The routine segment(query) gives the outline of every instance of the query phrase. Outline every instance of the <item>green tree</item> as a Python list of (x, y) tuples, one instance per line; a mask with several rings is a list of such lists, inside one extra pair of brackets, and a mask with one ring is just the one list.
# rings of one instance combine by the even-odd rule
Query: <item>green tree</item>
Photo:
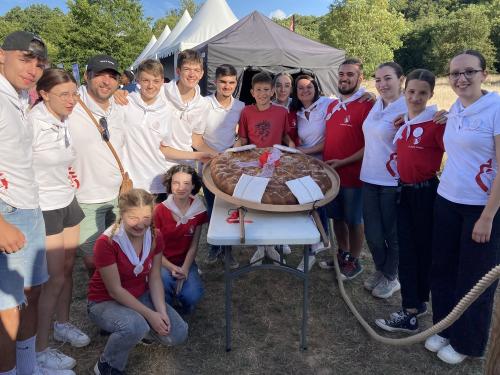
[(332, 46), (346, 50), (347, 55), (363, 59), (366, 74), (371, 75), (379, 63), (393, 59), (393, 51), (402, 46), (401, 38), (406, 28), (404, 17), (391, 8), (388, 0), (343, 0), (331, 4), (329, 14), (324, 16), (323, 21), (320, 26), (320, 37), (321, 41)]
[[(322, 17), (310, 16), (304, 16), (296, 14), (295, 17), (295, 32), (298, 34), (313, 40), (320, 41), (320, 34), (319, 32), (320, 24), (322, 21)], [(273, 21), (286, 28), (290, 28), (291, 19), (292, 15), (290, 17), (282, 19), (273, 18)]]
[(170, 9), (165, 16), (156, 20), (153, 26), (153, 33), (158, 38), (163, 31), (166, 25), (168, 25), (170, 29), (173, 29), (179, 20), (182, 16), (186, 9), (192, 18), (202, 5), (197, 5), (194, 0), (181, 0), (179, 8), (175, 9)]
[(149, 19), (144, 18), (141, 4), (139, 0), (116, 0), (110, 1), (68, 0), (69, 14), (69, 24), (68, 31), (63, 44), (59, 45), (61, 52), (61, 61), (67, 65), (78, 62), (82, 68), (92, 55), (103, 53), (111, 55), (117, 59), (121, 69), (127, 68), (134, 60), (151, 37), (151, 31), (149, 27)]

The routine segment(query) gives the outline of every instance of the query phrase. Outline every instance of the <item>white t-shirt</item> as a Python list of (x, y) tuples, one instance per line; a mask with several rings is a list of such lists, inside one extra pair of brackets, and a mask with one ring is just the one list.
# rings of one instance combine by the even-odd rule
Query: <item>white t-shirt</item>
[(486, 205), (493, 182), (498, 172), (495, 143), (494, 137), (500, 135), (500, 95), (494, 92), (490, 92), (485, 95), (468, 107), (464, 108), (459, 99), (451, 106), (443, 139), (448, 158), (438, 186), (438, 194), (448, 200), (459, 204), (476, 205)]
[(0, 73), (0, 199), (12, 206), (22, 209), (33, 209), (39, 207), (38, 190), (32, 165), (32, 142), (33, 136), (31, 128), (27, 120), (28, 97), (26, 93), (19, 94), (4, 76)]
[[(307, 108), (303, 108), (297, 112), (297, 121), (298, 133), (300, 140), (300, 146), (310, 148), (324, 141), (325, 136), (327, 108), (333, 100), (333, 99), (326, 97), (321, 97)], [(322, 152), (312, 155), (313, 156), (322, 159)], [(306, 112), (309, 112), (309, 120), (306, 116)]]
[[(207, 116), (209, 109), (209, 103), (206, 98), (201, 96), (199, 86), (196, 86), (196, 92), (194, 98), (190, 101), (186, 103), (182, 101), (180, 93), (177, 86), (176, 81), (172, 81), (164, 85), (164, 93), (166, 97), (168, 113), (168, 124), (169, 126), (167, 139), (162, 141), (162, 145), (171, 147), (178, 150), (185, 151), (193, 151), (192, 146), (192, 133), (203, 135), (205, 131), (205, 125)], [(191, 161), (186, 161), (187, 164), (195, 164)], [(168, 160), (175, 163), (175, 160)]]
[(365, 148), (360, 175), (360, 179), (364, 182), (384, 186), (397, 186), (399, 177), (397, 168), (396, 151), (396, 146), (393, 142), (394, 137), (397, 130), (393, 123), (397, 116), (405, 114), (407, 110), (405, 99), (402, 95), (401, 97), (384, 108), (382, 99), (379, 96), (364, 122), (362, 127), (365, 141)]
[(66, 207), (73, 201), (75, 194), (75, 188), (79, 186), (79, 181), (78, 177), (72, 168), (72, 164), (76, 158), (76, 153), (72, 145), (72, 140), (70, 136), (67, 121), (62, 122), (49, 112), (45, 105), (42, 101), (34, 107), (29, 113), (28, 118), (33, 129), (33, 165), (36, 181), (39, 187), (39, 192), (40, 206), (43, 211), (53, 210)]
[(236, 127), (239, 122), (241, 112), (245, 106), (244, 103), (231, 97), (231, 103), (228, 108), (224, 108), (217, 100), (214, 93), (206, 98), (210, 102), (210, 107), (206, 121), (206, 127), (203, 137), (207, 145), (220, 152), (232, 147), (235, 141)]
[(165, 97), (161, 91), (154, 103), (150, 105), (144, 103), (139, 92), (134, 92), (129, 95), (129, 103), (126, 108), (124, 132), (125, 136), (124, 161), (125, 168), (133, 182), (135, 188), (141, 188), (155, 194), (165, 193), (165, 188), (162, 184), (162, 177), (165, 172), (175, 164), (166, 160), (163, 154), (160, 150), (160, 143), (167, 137), (169, 128), (167, 123), (168, 115), (168, 110)]
[[(108, 202), (117, 197), (122, 178), (118, 165), (110, 150), (104, 141), (95, 125), (82, 107), (78, 104), (69, 117), (69, 127), (77, 157), (73, 165), (76, 172), (80, 179), (80, 187), (76, 194), (78, 201), (87, 204)], [(102, 117), (106, 118), (110, 135), (110, 141), (121, 159), (123, 155), (124, 138), (123, 129), (125, 107), (115, 104), (114, 98), (110, 98), (110, 106), (106, 112), (88, 95), (86, 87), (80, 87), (81, 98), (94, 115), (97, 121)]]

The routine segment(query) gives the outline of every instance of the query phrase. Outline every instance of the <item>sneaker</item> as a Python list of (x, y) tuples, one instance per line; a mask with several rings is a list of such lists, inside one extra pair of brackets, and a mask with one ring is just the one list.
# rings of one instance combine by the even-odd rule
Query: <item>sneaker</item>
[(250, 260), (251, 265), (261, 265), (262, 263), (262, 259), (264, 258), (265, 254), (265, 247), (263, 246), (257, 246), (257, 250), (255, 252), (252, 256)]
[(217, 262), (222, 253), (222, 248), (219, 246), (210, 245), (209, 247), (208, 254), (206, 259), (206, 263), (209, 264), (213, 264)]
[[(316, 257), (313, 255), (309, 255), (308, 266), (308, 271), (310, 271), (316, 262)], [(304, 256), (297, 268), (300, 271), (304, 272)]]
[(370, 291), (371, 291), (382, 281), (383, 275), (380, 271), (377, 271), (371, 275), (365, 280), (363, 284), (365, 288), (366, 289)]
[(54, 322), (54, 327), (53, 336), (54, 340), (62, 342), (68, 342), (74, 347), (80, 348), (86, 346), (90, 343), (90, 338), (84, 333), (79, 329), (72, 324), (68, 322), (62, 323)]
[(466, 355), (456, 352), (450, 344), (448, 344), (439, 350), (437, 353), (438, 358), (445, 362), (445, 363), (452, 364), (452, 365), (461, 363), (461, 362), (467, 358), (467, 355)]
[(402, 332), (413, 333), (418, 331), (418, 320), (415, 314), (412, 314), (406, 311), (402, 311), (402, 314), (396, 315), (392, 314), (390, 320), (382, 319), (376, 319), (375, 324), (379, 327), (387, 331), (392, 332)]
[(438, 352), (443, 348), (449, 345), (449, 339), (443, 337), (436, 334), (435, 334), (426, 339), (425, 344), (426, 345), (424, 345), (426, 349), (432, 352)]
[(391, 297), (393, 294), (401, 289), (401, 286), (398, 280), (399, 279), (390, 280), (383, 276), (382, 280), (378, 283), (378, 284), (372, 291), (372, 295), (376, 297), (385, 299)]
[(94, 367), (94, 374), (97, 375), (125, 375), (125, 372), (119, 370), (115, 368), (114, 368), (106, 362), (101, 361), (101, 359), (99, 359)]
[(334, 264), (333, 260), (330, 260), (326, 261), (322, 261), (318, 264), (321, 269), (330, 270), (334, 268)]
[(49, 347), (44, 350), (36, 353), (37, 362), (39, 367), (47, 369), (60, 370), (69, 370), (75, 367), (76, 363), (75, 359), (64, 354), (58, 350)]
[[(235, 269), (239, 267), (239, 264), (237, 260), (233, 257), (232, 251), (231, 249), (229, 256), (229, 268), (231, 269)], [(225, 261), (225, 255), (223, 258), (223, 261)]]
[(353, 279), (363, 272), (363, 268), (359, 261), (359, 259), (355, 258), (354, 258), (349, 255), (348, 257), (349, 257), (341, 267), (341, 271), (343, 280), (351, 280)]
[(291, 249), (289, 245), (285, 244), (286, 245), (282, 245), (282, 251), (284, 255), (288, 255), (291, 254)]
[[(422, 304), (417, 310), (416, 316), (419, 317), (420, 317), (428, 313), (428, 310), (427, 305), (424, 301)], [(391, 319), (394, 315), (398, 315), (402, 314), (403, 310), (404, 309), (400, 310), (391, 314)]]
[[(272, 260), (273, 262), (278, 263), (280, 262), (281, 257), (279, 253), (275, 248), (274, 246), (270, 245), (269, 246), (265, 246), (265, 251), (266, 257)], [(284, 259), (283, 258), (283, 263), (286, 263)]]
[(139, 343), (140, 344), (144, 346), (149, 346), (153, 344), (156, 341), (154, 337), (152, 335), (150, 330), (149, 333), (148, 331), (144, 337), (143, 337)]
[(329, 248), (329, 245), (325, 246), (322, 241), (319, 242), (311, 245), (311, 251), (312, 253), (316, 254)]
[(36, 366), (33, 372), (33, 375), (75, 375), (75, 372), (71, 370), (62, 370), (50, 369), (38, 366)]
[[(339, 267), (341, 267), (345, 264), (346, 260), (349, 256), (349, 252), (344, 251), (340, 249), (339, 249), (337, 253), (337, 258), (339, 265)], [(329, 260), (327, 261), (322, 261), (319, 263), (319, 267), (323, 269), (328, 270), (334, 269), (334, 264), (333, 260)]]

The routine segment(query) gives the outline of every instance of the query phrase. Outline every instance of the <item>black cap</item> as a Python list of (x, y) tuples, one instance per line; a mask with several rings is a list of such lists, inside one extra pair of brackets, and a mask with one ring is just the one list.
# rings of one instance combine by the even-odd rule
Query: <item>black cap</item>
[(96, 73), (100, 72), (104, 70), (112, 70), (119, 74), (120, 74), (118, 64), (116, 60), (112, 57), (108, 55), (97, 55), (90, 58), (87, 64), (86, 70)]
[[(15, 31), (5, 37), (4, 42), (1, 48), (7, 51), (17, 50), (22, 51), (28, 51), (34, 53), (36, 56), (45, 60), (47, 59), (47, 49), (45, 44), (42, 39), (38, 36), (30, 32), (22, 31)], [(43, 48), (33, 48), (30, 44), (34, 41), (39, 42)]]

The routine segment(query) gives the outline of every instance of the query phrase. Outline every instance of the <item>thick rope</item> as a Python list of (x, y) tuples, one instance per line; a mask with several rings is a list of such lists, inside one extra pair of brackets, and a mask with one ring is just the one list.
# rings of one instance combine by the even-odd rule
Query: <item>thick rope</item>
[[(464, 296), (448, 315), (439, 322), (426, 330), (410, 337), (400, 338), (390, 338), (379, 335), (364, 319), (358, 311), (350, 299), (345, 290), (336, 254), (334, 254), (333, 258), (337, 280), (339, 285), (339, 290), (344, 301), (358, 321), (370, 336), (372, 338), (382, 343), (396, 346), (409, 345), (424, 341), (427, 338), (442, 331), (452, 325), (480, 295), (500, 277), (500, 264), (492, 269), (478, 281), (474, 287)], [(333, 230), (332, 221), (329, 220), (330, 243), (333, 244)]]

